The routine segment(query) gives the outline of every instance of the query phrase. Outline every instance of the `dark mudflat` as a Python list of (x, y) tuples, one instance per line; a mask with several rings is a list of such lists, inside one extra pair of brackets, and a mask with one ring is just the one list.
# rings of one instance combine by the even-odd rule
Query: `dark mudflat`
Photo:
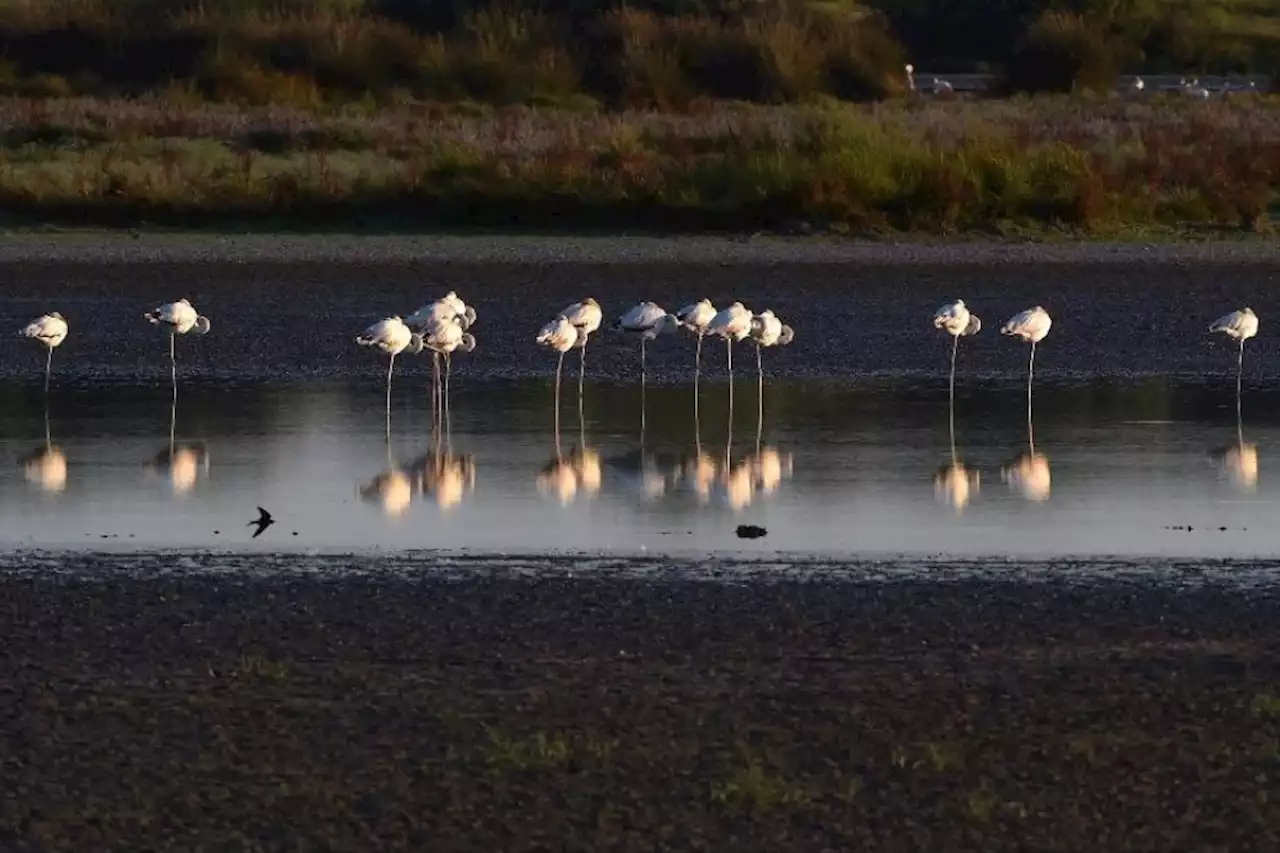
[(0, 772), (0, 848), (11, 851), (156, 850), (1232, 850), (1270, 850), (1280, 842), (1280, 641), (1274, 589), (1209, 582), (1175, 587), (1139, 580), (836, 580), (733, 583), (672, 577), (515, 577), (512, 572), (432, 575), (428, 558), (416, 569), (391, 576), (170, 576), (0, 575)]

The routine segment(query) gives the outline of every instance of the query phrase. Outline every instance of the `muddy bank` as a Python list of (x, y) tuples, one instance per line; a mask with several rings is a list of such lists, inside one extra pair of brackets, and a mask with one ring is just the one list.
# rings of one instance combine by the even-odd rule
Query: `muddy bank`
[[(1209, 322), (1227, 311), (1250, 304), (1262, 319), (1262, 332), (1245, 353), (1246, 385), (1280, 372), (1280, 349), (1267, 345), (1268, 318), (1277, 315), (1275, 252), (1267, 248), (1207, 250), (1201, 257), (1155, 264), (1136, 248), (1117, 247), (1118, 261), (1098, 247), (1037, 247), (1015, 262), (1001, 259), (1018, 248), (907, 248), (900, 254), (880, 247), (844, 256), (838, 246), (797, 260), (783, 251), (723, 262), (708, 245), (687, 259), (681, 242), (646, 244), (648, 254), (608, 253), (609, 245), (556, 258), (554, 240), (476, 258), (460, 250), (383, 255), (365, 243), (336, 240), (333, 248), (311, 242), (295, 255), (270, 255), (270, 244), (249, 244), (241, 257), (222, 249), (205, 254), (121, 252), (124, 263), (99, 246), (86, 255), (51, 246), (47, 257), (0, 246), (0, 271), (7, 285), (0, 297), (0, 322), (16, 329), (42, 312), (59, 309), (68, 319), (72, 332), (54, 358), (55, 388), (98, 386), (105, 382), (168, 384), (167, 341), (141, 318), (154, 305), (185, 296), (213, 321), (211, 335), (179, 342), (179, 377), (187, 383), (221, 384), (342, 379), (381, 384), (385, 362), (354, 345), (354, 337), (370, 323), (393, 313), (406, 314), (453, 288), (478, 309), (478, 350), (454, 360), (459, 394), (470, 383), (552, 376), (556, 360), (533, 341), (539, 327), (567, 305), (594, 294), (612, 319), (640, 300), (653, 300), (673, 310), (705, 296), (721, 306), (738, 299), (757, 312), (771, 308), (796, 329), (795, 343), (768, 353), (768, 375), (849, 380), (873, 377), (945, 378), (949, 365), (945, 344), (930, 324), (934, 310), (945, 301), (963, 297), (986, 324), (981, 334), (963, 344), (958, 371), (961, 385), (975, 381), (1019, 383), (1025, 378), (1026, 348), (998, 334), (999, 325), (1018, 311), (1040, 303), (1054, 316), (1053, 332), (1037, 351), (1037, 379), (1047, 381), (1156, 376), (1229, 378), (1236, 352), (1207, 332)], [(587, 358), (590, 379), (629, 384), (639, 380), (638, 344), (605, 328), (592, 339)], [(661, 339), (648, 348), (648, 380), (655, 383), (690, 382), (694, 346), (690, 335)], [(43, 381), (43, 353), (13, 337), (10, 356), (0, 360), (0, 375), (37, 386)], [(716, 344), (703, 356), (709, 382), (724, 378), (725, 348)], [(400, 375), (430, 376), (429, 358), (405, 358), (396, 366)], [(755, 372), (749, 347), (738, 348), (739, 377)], [(1179, 258), (1185, 247), (1153, 248), (1152, 256)]]
[(5, 796), (0, 799), (0, 839), (9, 850), (202, 849), (494, 850), (1035, 850), (1270, 849), (1280, 837), (1280, 663), (1275, 590), (1208, 583), (1188, 590), (1135, 581), (1004, 583), (989, 580), (739, 583), (612, 577), (519, 578), (507, 573), (347, 578), (226, 575), (132, 578), (5, 574), (0, 580), (0, 713)]

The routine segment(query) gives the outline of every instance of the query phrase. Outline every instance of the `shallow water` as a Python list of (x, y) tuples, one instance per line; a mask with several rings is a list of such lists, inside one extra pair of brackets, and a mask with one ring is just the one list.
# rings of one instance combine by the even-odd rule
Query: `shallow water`
[[(433, 434), (427, 385), (421, 377), (402, 377), (394, 390), (388, 446), (382, 388), (366, 380), (238, 387), (182, 387), (170, 446), (171, 393), (165, 385), (51, 392), (46, 445), (43, 399), (38, 387), (0, 384), (6, 402), (0, 421), (0, 545), (11, 548), (357, 551), (412, 548), (487, 553), (703, 553), (1037, 557), (1106, 555), (1259, 556), (1280, 549), (1275, 513), (1280, 480), (1267, 477), (1268, 448), (1277, 446), (1274, 397), (1246, 390), (1238, 435), (1232, 383), (1184, 385), (1161, 379), (1042, 385), (1035, 388), (1034, 459), (1028, 441), (1024, 395), (1002, 383), (959, 383), (955, 412), (956, 458), (966, 470), (952, 469), (946, 382), (886, 379), (855, 382), (780, 380), (766, 384), (763, 422), (759, 422), (754, 374), (736, 383), (731, 435), (726, 382), (704, 380), (695, 422), (692, 385), (648, 387), (642, 435), (640, 386), (587, 383), (579, 420), (576, 376), (566, 369), (557, 456), (549, 380), (455, 382), (448, 428)], [(278, 520), (255, 540), (249, 522), (261, 504)], [(734, 529), (744, 523), (765, 526), (767, 537), (739, 540)]]

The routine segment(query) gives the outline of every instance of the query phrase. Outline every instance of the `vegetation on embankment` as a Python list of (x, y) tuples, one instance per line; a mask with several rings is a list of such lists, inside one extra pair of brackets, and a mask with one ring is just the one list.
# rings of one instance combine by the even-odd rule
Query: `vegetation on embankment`
[(1104, 233), (1133, 228), (1203, 226), (1255, 229), (1264, 225), (1280, 169), (1280, 107), (1265, 97), (1202, 103), (1158, 99), (1143, 103), (1054, 98), (874, 106), (779, 107), (717, 106), (698, 113), (598, 113), (514, 108), (470, 113), (403, 108), (343, 112), (82, 99), (0, 100), (0, 207), (13, 220), (87, 224), (227, 225), (514, 226), (527, 228), (644, 227), (675, 230), (815, 228), (862, 234), (891, 231), (999, 233), (1031, 228)]
[(166, 97), (252, 104), (285, 103), (304, 108), (364, 101), (382, 104), (416, 101), (546, 104), (589, 103), (614, 108), (680, 109), (699, 99), (731, 99), (767, 103), (801, 102), (822, 96), (861, 101), (883, 99), (905, 91), (905, 62), (933, 71), (989, 71), (1005, 75), (1009, 89), (1028, 91), (1107, 90), (1121, 71), (1274, 74), (1280, 67), (1280, 16), (1267, 0), (657, 0), (546, 0), (535, 5), (508, 0), (87, 0), (15, 0), (0, 7), (0, 95), (113, 97), (163, 93)]

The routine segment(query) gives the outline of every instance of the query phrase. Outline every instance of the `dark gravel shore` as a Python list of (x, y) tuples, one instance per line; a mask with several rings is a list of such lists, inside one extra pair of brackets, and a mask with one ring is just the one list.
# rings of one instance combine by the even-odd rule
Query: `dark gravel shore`
[[(1280, 841), (1280, 592), (1204, 579), (1192, 586), (1039, 574), (1039, 582), (950, 578), (721, 582), (665, 574), (520, 577), (508, 570), (430, 574), (431, 559), (393, 575), (257, 574), (128, 575), (125, 558), (84, 557), (84, 566), (0, 575), (0, 708), (0, 848), (7, 851), (162, 850), (1063, 850), (1273, 850)], [(351, 567), (377, 570), (378, 561), (351, 558)]]
[[(1279, 308), (1280, 244), (1257, 242), (1159, 245), (949, 243), (893, 244), (765, 239), (681, 238), (355, 237), (227, 237), (27, 234), (0, 239), (0, 322), (16, 330), (39, 313), (58, 309), (69, 319), (71, 335), (54, 356), (55, 384), (75, 387), (168, 382), (167, 341), (141, 318), (154, 305), (186, 296), (213, 321), (210, 336), (179, 342), (179, 373), (183, 381), (212, 385), (342, 379), (381, 384), (384, 362), (353, 344), (366, 325), (392, 313), (405, 314), (453, 289), (478, 308), (478, 350), (454, 361), (459, 384), (552, 376), (556, 360), (534, 342), (538, 328), (568, 304), (594, 294), (612, 320), (640, 300), (652, 299), (672, 310), (705, 296), (721, 306), (739, 299), (755, 312), (771, 307), (797, 330), (796, 342), (767, 356), (769, 375), (842, 380), (876, 377), (943, 380), (949, 367), (945, 346), (929, 322), (939, 304), (961, 297), (984, 319), (984, 332), (962, 347), (960, 382), (1023, 383), (1026, 349), (997, 334), (1003, 320), (1032, 305), (1043, 304), (1054, 318), (1052, 334), (1037, 351), (1036, 377), (1047, 382), (1161, 376), (1219, 382), (1234, 369), (1234, 351), (1206, 331), (1214, 317), (1249, 304), (1262, 318), (1262, 334), (1247, 347), (1245, 384), (1280, 372), (1280, 348), (1269, 346), (1269, 324)], [(640, 379), (637, 341), (607, 329), (594, 336), (587, 357), (590, 378), (632, 384)], [(655, 383), (689, 382), (693, 352), (691, 336), (660, 340), (648, 348), (648, 380)], [(12, 357), (0, 359), (0, 376), (43, 381), (42, 353), (11, 338)], [(399, 374), (429, 376), (429, 358), (404, 358), (396, 365)], [(725, 352), (718, 346), (704, 356), (710, 381), (721, 381)], [(744, 347), (737, 362), (747, 372), (754, 355)]]

